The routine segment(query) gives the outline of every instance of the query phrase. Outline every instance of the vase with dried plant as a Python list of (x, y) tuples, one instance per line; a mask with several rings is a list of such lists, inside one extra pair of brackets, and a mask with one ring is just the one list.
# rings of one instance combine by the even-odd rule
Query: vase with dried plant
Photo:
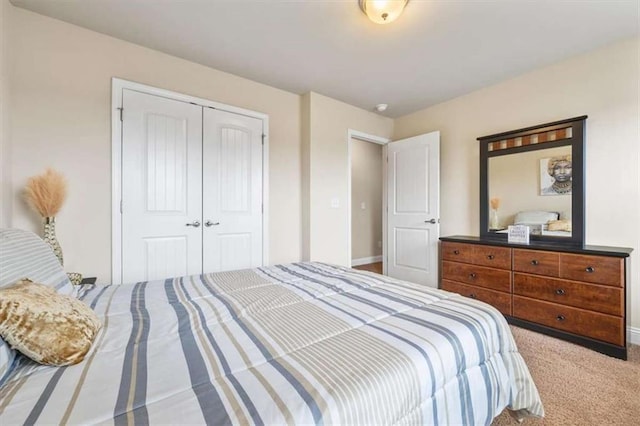
[(67, 196), (67, 183), (65, 178), (61, 173), (49, 168), (43, 174), (31, 177), (28, 181), (25, 190), (25, 197), (28, 203), (43, 219), (44, 241), (48, 243), (63, 266), (63, 254), (55, 232), (55, 217), (59, 212)]
[(499, 220), (498, 211), (500, 204), (500, 198), (491, 198), (490, 201), (491, 213), (490, 211), (489, 230), (500, 230), (500, 224)]

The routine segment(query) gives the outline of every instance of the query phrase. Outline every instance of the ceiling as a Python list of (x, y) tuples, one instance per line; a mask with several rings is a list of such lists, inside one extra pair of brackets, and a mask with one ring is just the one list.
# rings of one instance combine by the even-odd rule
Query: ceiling
[(397, 117), (441, 102), (618, 40), (639, 35), (639, 0), (468, 0), (410, 1), (401, 17), (392, 24), (382, 26), (370, 22), (360, 10), (356, 0), (12, 0), (14, 5), (195, 62), (292, 92), (302, 94), (311, 90), (368, 110), (378, 103), (388, 103), (390, 108), (382, 115)]

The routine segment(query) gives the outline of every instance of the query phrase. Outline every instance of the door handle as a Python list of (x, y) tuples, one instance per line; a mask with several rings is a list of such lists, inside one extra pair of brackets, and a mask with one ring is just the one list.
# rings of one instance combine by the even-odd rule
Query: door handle
[(220, 225), (220, 222), (214, 222), (216, 223), (209, 221), (211, 220), (207, 220), (205, 223), (205, 226), (208, 227)]
[(440, 221), (438, 221), (434, 218), (433, 218), (429, 220), (426, 220), (423, 222), (428, 223), (435, 224)]
[(195, 221), (191, 223), (187, 223), (186, 226), (192, 226), (196, 228), (200, 226), (201, 224), (200, 222), (196, 220), (197, 221)]

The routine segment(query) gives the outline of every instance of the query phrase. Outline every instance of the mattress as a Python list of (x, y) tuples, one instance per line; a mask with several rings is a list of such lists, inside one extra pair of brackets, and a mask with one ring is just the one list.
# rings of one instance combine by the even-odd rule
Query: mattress
[(12, 367), (10, 378), (0, 391), (0, 415), (3, 424), (27, 423), (116, 424), (356, 424), (488, 424), (507, 407), (518, 416), (543, 416), (539, 395), (502, 314), (487, 304), (450, 293), (362, 271), (320, 263), (297, 263), (261, 268), (184, 277), (126, 285), (98, 286), (84, 291), (80, 298), (94, 309), (104, 324), (88, 356), (78, 365), (60, 368), (40, 366), (21, 356)]

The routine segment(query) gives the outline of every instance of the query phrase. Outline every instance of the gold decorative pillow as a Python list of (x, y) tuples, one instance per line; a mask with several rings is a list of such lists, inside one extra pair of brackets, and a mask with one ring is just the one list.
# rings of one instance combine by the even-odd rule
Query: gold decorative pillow
[(547, 222), (548, 227), (546, 228), (550, 231), (566, 231), (571, 232), (571, 221), (569, 220), (551, 220)]
[(82, 361), (90, 348), (101, 324), (94, 312), (81, 301), (69, 296), (58, 294), (53, 287), (33, 282), (27, 279), (23, 279), (10, 286), (0, 289), (0, 336), (14, 348), (40, 364), (60, 366), (75, 364)]

